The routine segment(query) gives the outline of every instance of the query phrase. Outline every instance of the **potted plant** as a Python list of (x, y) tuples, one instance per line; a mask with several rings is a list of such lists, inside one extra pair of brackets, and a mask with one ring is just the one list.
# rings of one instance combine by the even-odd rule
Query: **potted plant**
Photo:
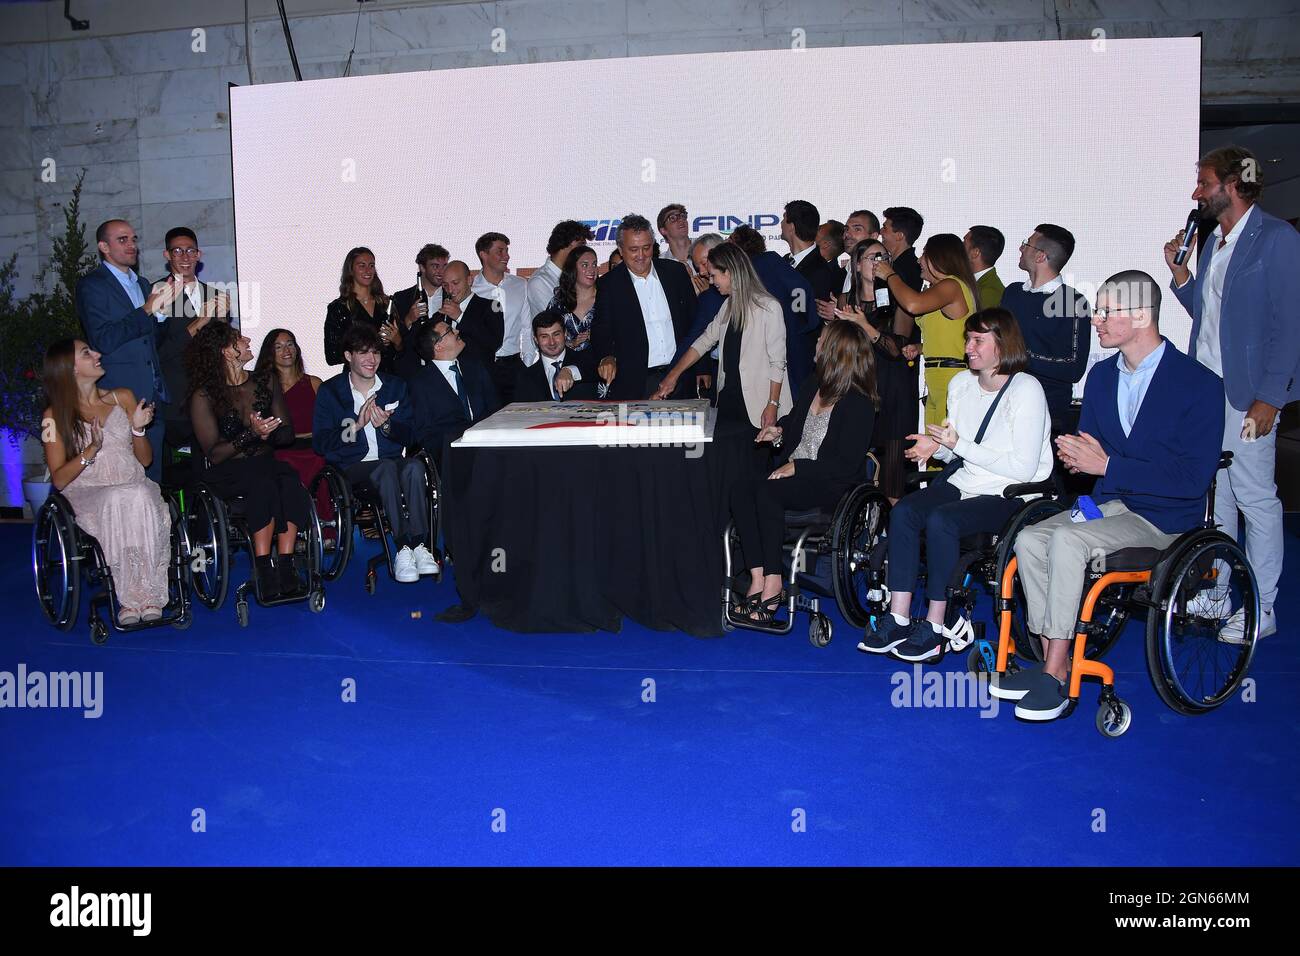
[[(52, 261), (36, 278), (37, 291), (20, 299), (15, 296), (16, 254), (0, 266), (0, 430), (5, 433), (0, 440), (9, 446), (5, 470), (6, 485), (16, 485), (14, 470), (35, 472), (21, 475), (24, 495), (35, 511), (49, 494), (49, 477), (39, 453), (42, 434), (41, 413), (46, 405), (40, 374), (47, 346), (60, 339), (81, 334), (74, 297), (77, 280), (97, 266), (98, 261), (85, 235), (85, 228), (78, 217), (84, 170), (74, 186), (72, 197), (64, 210), (65, 225), (62, 235), (54, 239)], [(39, 468), (29, 467), (20, 456), (24, 442), (37, 443), (31, 457), (41, 462)]]

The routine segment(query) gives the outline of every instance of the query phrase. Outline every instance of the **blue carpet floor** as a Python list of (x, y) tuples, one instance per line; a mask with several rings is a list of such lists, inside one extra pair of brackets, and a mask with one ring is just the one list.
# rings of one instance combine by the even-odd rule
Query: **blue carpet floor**
[[(303, 606), (252, 610), (252, 625), (238, 629), (231, 601), (217, 613), (199, 607), (190, 631), (154, 630), (92, 646), (84, 622), (65, 634), (46, 626), (32, 592), (27, 525), (0, 526), (0, 585), (7, 600), (0, 670), (103, 671), (103, 715), (93, 721), (74, 710), (0, 710), (0, 864), (81, 865), (370, 864), (886, 864), (1211, 865), (1299, 863), (1300, 525), (1289, 524), (1280, 634), (1261, 642), (1254, 669), (1256, 702), (1232, 701), (1206, 717), (1183, 718), (1161, 704), (1147, 676), (1140, 625), (1132, 625), (1109, 659), (1135, 720), (1126, 737), (1108, 741), (1094, 729), (1095, 683), (1071, 718), (1042, 726), (1016, 722), (1008, 705), (990, 720), (976, 708), (898, 708), (891, 676), (910, 667), (855, 651), (857, 637), (835, 613), (835, 641), (822, 651), (806, 642), (806, 616), (789, 639), (741, 632), (713, 641), (627, 625), (619, 635), (520, 635), (498, 631), (482, 619), (451, 627), (432, 618), (455, 598), (451, 582), (399, 586), (382, 576), (375, 597), (364, 594), (360, 561), (329, 589), (326, 613), (314, 616)], [(356, 702), (341, 700), (346, 679), (355, 680)], [(962, 670), (965, 661), (950, 656), (938, 670)], [(194, 810), (202, 809), (206, 832), (193, 832)]]

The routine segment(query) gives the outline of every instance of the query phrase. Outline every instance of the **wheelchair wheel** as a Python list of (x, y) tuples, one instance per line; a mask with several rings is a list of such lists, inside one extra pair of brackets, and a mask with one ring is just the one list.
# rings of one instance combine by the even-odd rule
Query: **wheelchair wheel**
[(837, 507), (832, 527), (832, 575), (835, 597), (842, 614), (853, 628), (862, 629), (868, 626), (871, 616), (871, 608), (868, 599), (868, 558), (887, 524), (889, 508), (888, 500), (873, 486), (864, 485), (856, 488)]
[[(177, 606), (188, 605), (189, 593), (192, 586), (190, 567), (192, 548), (188, 535), (188, 530), (181, 511), (175, 498), (168, 496), (167, 501), (171, 531), (172, 565), (169, 571), (170, 598)], [(186, 617), (188, 622), (189, 616), (187, 612)], [(183, 627), (189, 627), (187, 622)]]
[(343, 474), (331, 466), (326, 466), (312, 481), (309, 489), (314, 507), (319, 487), (324, 481), (334, 515), (319, 520), (321, 545), (323, 554), (322, 575), (325, 581), (337, 580), (344, 572), (350, 559), (353, 546), (353, 502), (350, 488)]
[[(1012, 519), (1007, 528), (1000, 536), (997, 551), (995, 594), (1000, 587), (1006, 567), (1014, 553), (1014, 539), (1021, 529), (1047, 519), (1063, 510), (1063, 504), (1057, 500), (1040, 498), (1027, 503)], [(1025, 620), (1025, 597), (1017, 574), (1013, 595), (1015, 608), (1012, 614), (1012, 634), (1016, 647), (1017, 656), (1027, 661), (1042, 662), (1042, 650), (1038, 641), (1029, 638)]]
[(34, 524), (32, 544), (32, 560), (34, 581), (38, 600), (49, 622), (63, 632), (69, 630), (76, 624), (79, 613), (81, 584), (80, 563), (80, 543), (72, 510), (61, 495), (52, 494), (38, 511)]
[[(1194, 536), (1158, 567), (1151, 591), (1158, 608), (1148, 614), (1146, 649), (1149, 668), (1157, 693), (1170, 708), (1184, 715), (1197, 715), (1214, 709), (1234, 695), (1246, 675), (1252, 660), (1259, 619), (1259, 601), (1255, 575), (1241, 547), (1218, 531)], [(1240, 646), (1218, 640), (1231, 610), (1244, 609), (1245, 640)], [(1224, 613), (1213, 617), (1198, 617), (1189, 606), (1198, 595), (1206, 597)]]
[(809, 640), (812, 645), (819, 648), (825, 648), (831, 643), (833, 631), (832, 622), (826, 615), (819, 612), (811, 620), (809, 626)]
[(445, 556), (442, 549), (442, 528), (441, 513), (442, 493), (440, 477), (437, 468), (432, 459), (427, 453), (421, 451), (420, 456), (425, 465), (428, 494), (428, 512), (430, 535), (429, 549), (441, 566)]
[(200, 487), (191, 492), (186, 515), (186, 532), (190, 542), (190, 575), (196, 597), (208, 608), (215, 610), (223, 605), (229, 585), (231, 559), (228, 534), (228, 514), (225, 504), (205, 487)]
[(1130, 705), (1116, 697), (1112, 702), (1100, 702), (1095, 720), (1097, 728), (1103, 735), (1109, 738), (1117, 738), (1127, 732), (1132, 723), (1132, 711)]

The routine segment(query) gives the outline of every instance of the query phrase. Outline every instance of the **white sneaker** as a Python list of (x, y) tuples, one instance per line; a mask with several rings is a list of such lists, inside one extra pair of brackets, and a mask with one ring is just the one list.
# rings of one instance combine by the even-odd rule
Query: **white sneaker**
[[(1244, 644), (1244, 609), (1240, 609), (1229, 618), (1227, 623), (1217, 637), (1220, 642), (1237, 645)], [(1274, 609), (1262, 610), (1259, 622), (1259, 639), (1275, 634), (1277, 629), (1276, 617)]]
[(1218, 594), (1215, 588), (1207, 588), (1197, 593), (1186, 605), (1186, 613), (1193, 616), (1212, 620), (1223, 620), (1228, 618), (1232, 615), (1231, 601), (1226, 593)]
[(404, 547), (398, 551), (394, 561), (394, 575), (397, 581), (403, 583), (413, 583), (419, 580), (420, 574), (416, 566), (414, 555), (412, 549), (408, 547)]
[(413, 551), (413, 556), (416, 569), (420, 575), (430, 575), (437, 574), (440, 570), (439, 563), (424, 544), (418, 544)]

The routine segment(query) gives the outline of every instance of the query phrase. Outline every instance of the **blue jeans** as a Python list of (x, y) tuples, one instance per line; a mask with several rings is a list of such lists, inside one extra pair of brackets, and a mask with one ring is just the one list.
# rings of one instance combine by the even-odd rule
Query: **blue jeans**
[(891, 512), (888, 533), (888, 562), (887, 585), (891, 591), (914, 592), (919, 575), (921, 542), (923, 533), (927, 551), (927, 595), (930, 600), (945, 600), (947, 586), (960, 558), (960, 538), (981, 532), (995, 533), (1000, 530), (1023, 503), (1019, 498), (1005, 499), (999, 496), (983, 495), (961, 500), (959, 491), (943, 481), (903, 497)]

